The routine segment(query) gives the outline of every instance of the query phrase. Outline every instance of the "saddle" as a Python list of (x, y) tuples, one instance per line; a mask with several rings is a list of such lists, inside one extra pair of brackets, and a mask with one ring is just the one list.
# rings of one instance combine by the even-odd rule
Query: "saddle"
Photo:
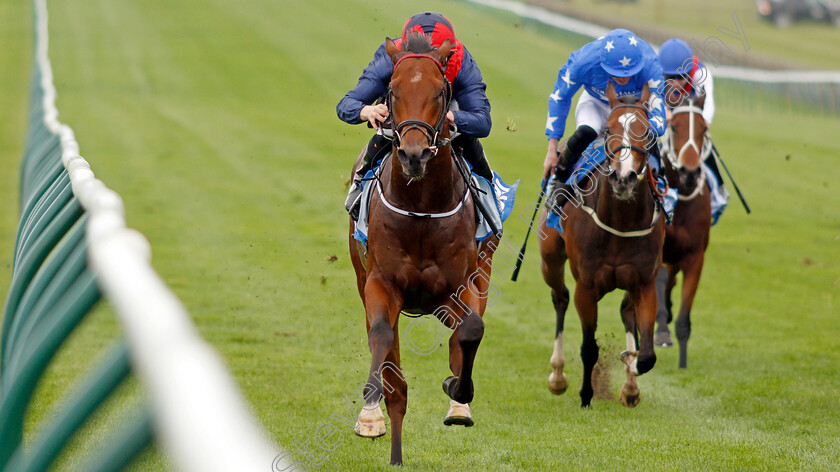
[[(477, 221), (475, 239), (480, 242), (494, 234), (494, 227), (500, 231), (504, 222), (511, 215), (515, 202), (516, 191), (519, 181), (511, 185), (506, 184), (494, 170), (492, 182), (474, 173), (468, 163), (461, 157), (456, 154), (455, 158), (460, 160), (463, 168), (470, 170), (469, 179), (476, 190), (473, 194), (480, 200), (473, 205), (481, 204), (485, 211), (483, 212), (476, 208), (476, 215)], [(361, 193), (359, 215), (355, 223), (354, 238), (367, 246), (370, 201), (374, 192), (378, 193), (383, 202), (392, 211), (406, 216), (422, 218), (443, 218), (451, 216), (460, 210), (460, 205), (450, 212), (435, 215), (419, 214), (395, 207), (385, 200), (380, 181), (384, 161), (392, 156), (390, 152), (385, 155), (368, 170), (361, 182)]]

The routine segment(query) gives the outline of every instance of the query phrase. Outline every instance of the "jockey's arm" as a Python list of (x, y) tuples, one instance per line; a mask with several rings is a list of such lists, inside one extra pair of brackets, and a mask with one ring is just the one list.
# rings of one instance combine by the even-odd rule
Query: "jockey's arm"
[(661, 136), (664, 132), (667, 125), (667, 120), (664, 96), (666, 89), (666, 84), (661, 72), (661, 68), (657, 64), (658, 73), (649, 78), (648, 83), (651, 93), (648, 102), (648, 116), (650, 124), (650, 128), (655, 137)]
[(489, 136), (492, 124), (490, 112), (490, 104), (486, 94), (486, 85), (483, 81), (481, 73), (477, 65), (471, 55), (465, 50), (461, 68), (453, 83), (453, 100), (457, 102), (457, 109), (449, 111), (446, 115), (452, 114), (453, 121), (459, 132), (478, 138)]
[(710, 73), (706, 67), (702, 82), (698, 87), (698, 91), (702, 86), (702, 89), (705, 94), (705, 100), (702, 114), (707, 126), (711, 126), (714, 117), (715, 109), (713, 79)]
[(574, 67), (571, 56), (569, 62), (560, 69), (552, 93), (549, 97), (548, 104), (548, 113), (545, 133), (548, 138), (548, 144), (546, 156), (544, 160), (544, 179), (548, 177), (559, 161), (559, 154), (562, 150), (559, 145), (560, 140), (563, 136), (568, 115), (570, 110), (572, 99), (582, 85), (574, 71)]
[(370, 105), (379, 98), (386, 94), (393, 70), (392, 59), (388, 56), (383, 43), (376, 51), (372, 60), (363, 72), (356, 86), (345, 95), (336, 107), (337, 114), (340, 119), (350, 124), (358, 124), (372, 120), (380, 122), (387, 116), (387, 108), (383, 103), (372, 107)]
[(560, 69), (552, 92), (548, 101), (548, 112), (545, 133), (549, 140), (562, 138), (565, 130), (566, 121), (571, 107), (572, 98), (582, 85), (574, 72), (574, 67), (571, 63), (571, 58), (570, 61)]

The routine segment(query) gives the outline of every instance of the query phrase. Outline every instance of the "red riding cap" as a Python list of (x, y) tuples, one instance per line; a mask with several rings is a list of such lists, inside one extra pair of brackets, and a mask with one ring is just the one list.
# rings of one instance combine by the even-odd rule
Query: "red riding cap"
[(450, 83), (454, 81), (460, 69), (463, 56), (463, 49), (460, 43), (455, 36), (451, 22), (441, 13), (428, 11), (415, 14), (409, 18), (404, 26), (401, 40), (397, 42), (397, 46), (401, 48), (401, 44), (405, 41), (408, 33), (412, 31), (428, 35), (430, 37), (432, 45), (438, 47), (447, 39), (450, 41), (451, 49), (450, 57), (446, 62), (445, 74)]

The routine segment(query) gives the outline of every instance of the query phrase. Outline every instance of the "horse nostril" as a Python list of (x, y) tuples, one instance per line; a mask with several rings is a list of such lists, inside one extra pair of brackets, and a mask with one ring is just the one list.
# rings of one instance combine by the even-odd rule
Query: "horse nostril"
[(397, 153), (398, 158), (402, 161), (405, 162), (407, 162), (409, 158), (405, 151), (401, 148), (398, 148)]
[(424, 162), (429, 160), (432, 156), (432, 150), (429, 148), (425, 148), (422, 152), (421, 156), (420, 157), (421, 162)]

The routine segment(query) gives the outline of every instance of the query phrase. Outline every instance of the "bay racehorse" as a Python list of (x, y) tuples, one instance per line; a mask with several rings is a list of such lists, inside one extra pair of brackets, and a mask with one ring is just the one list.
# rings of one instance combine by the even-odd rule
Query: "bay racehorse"
[[(388, 95), (391, 124), (396, 135), (391, 156), (384, 161), (377, 178), (368, 184), (378, 186), (371, 196), (367, 247), (353, 238), (353, 221), (350, 225), (350, 252), (359, 291), (365, 309), (371, 364), (364, 392), (365, 403), (354, 426), (356, 435), (374, 438), (385, 434), (386, 428), (379, 400), (383, 395), (391, 423), (391, 464), (402, 464), (402, 428), (407, 402), (407, 383), (401, 371), (398, 328), (400, 313), (432, 314), (453, 331), (449, 341), (449, 364), (453, 375), (444, 380), (443, 387), (451, 402), (444, 424), (473, 425), (469, 404), (473, 398), (472, 365), (484, 331), (483, 313), (486, 306), (492, 255), (498, 238), (492, 237), (480, 245), (476, 244), (476, 214), (461, 162), (452, 157), (450, 131), (445, 119), (453, 92), (443, 71), (451, 49), (448, 39), (438, 48), (433, 48), (426, 36), (411, 34), (400, 51), (391, 39), (386, 40), (386, 50), (395, 64)], [(354, 165), (353, 173), (361, 166), (364, 150)]]
[(690, 313), (698, 287), (704, 262), (704, 254), (708, 245), (712, 218), (711, 211), (711, 197), (702, 163), (704, 152), (711, 152), (710, 146), (705, 146), (707, 126), (702, 115), (705, 96), (696, 99), (683, 99), (672, 108), (668, 132), (663, 136), (665, 172), (671, 186), (677, 188), (679, 193), (672, 224), (666, 228), (666, 236), (663, 251), (663, 265), (657, 281), (657, 290), (659, 298), (658, 326), (654, 341), (657, 346), (669, 346), (673, 344), (668, 326), (671, 319), (671, 293), (676, 281), (676, 275), (680, 272), (684, 273), (679, 314), (675, 327), (680, 349), (679, 368), (687, 368), (687, 345), (691, 329)]
[[(565, 238), (557, 231), (548, 229), (543, 218), (541, 225), (546, 238), (540, 241), (543, 278), (550, 288), (557, 319), (557, 327), (548, 386), (553, 393), (562, 394), (569, 383), (564, 371), (563, 332), (565, 313), (569, 303), (569, 292), (564, 283), (564, 267), (567, 259), (576, 282), (574, 300), (582, 327), (581, 357), (583, 364), (583, 383), (580, 393), (582, 407), (589, 407), (593, 394), (592, 373), (600, 352), (595, 337), (598, 313), (597, 303), (605, 294), (619, 288), (627, 291), (621, 307), (627, 350), (622, 353), (627, 379), (621, 391), (620, 400), (626, 406), (632, 407), (638, 404), (640, 392), (635, 377), (649, 371), (654, 365), (656, 359), (653, 347), (653, 336), (656, 313), (655, 277), (661, 261), (665, 219), (653, 194), (655, 188), (652, 171), (648, 164), (648, 150), (651, 143), (647, 107), (650, 91), (646, 84), (638, 101), (628, 102), (617, 98), (612, 81), (606, 90), (611, 110), (607, 123), (604, 148), (608, 158), (578, 188), (577, 194), (570, 197), (562, 209), (561, 217)], [(555, 196), (549, 196), (549, 204), (555, 200)]]

